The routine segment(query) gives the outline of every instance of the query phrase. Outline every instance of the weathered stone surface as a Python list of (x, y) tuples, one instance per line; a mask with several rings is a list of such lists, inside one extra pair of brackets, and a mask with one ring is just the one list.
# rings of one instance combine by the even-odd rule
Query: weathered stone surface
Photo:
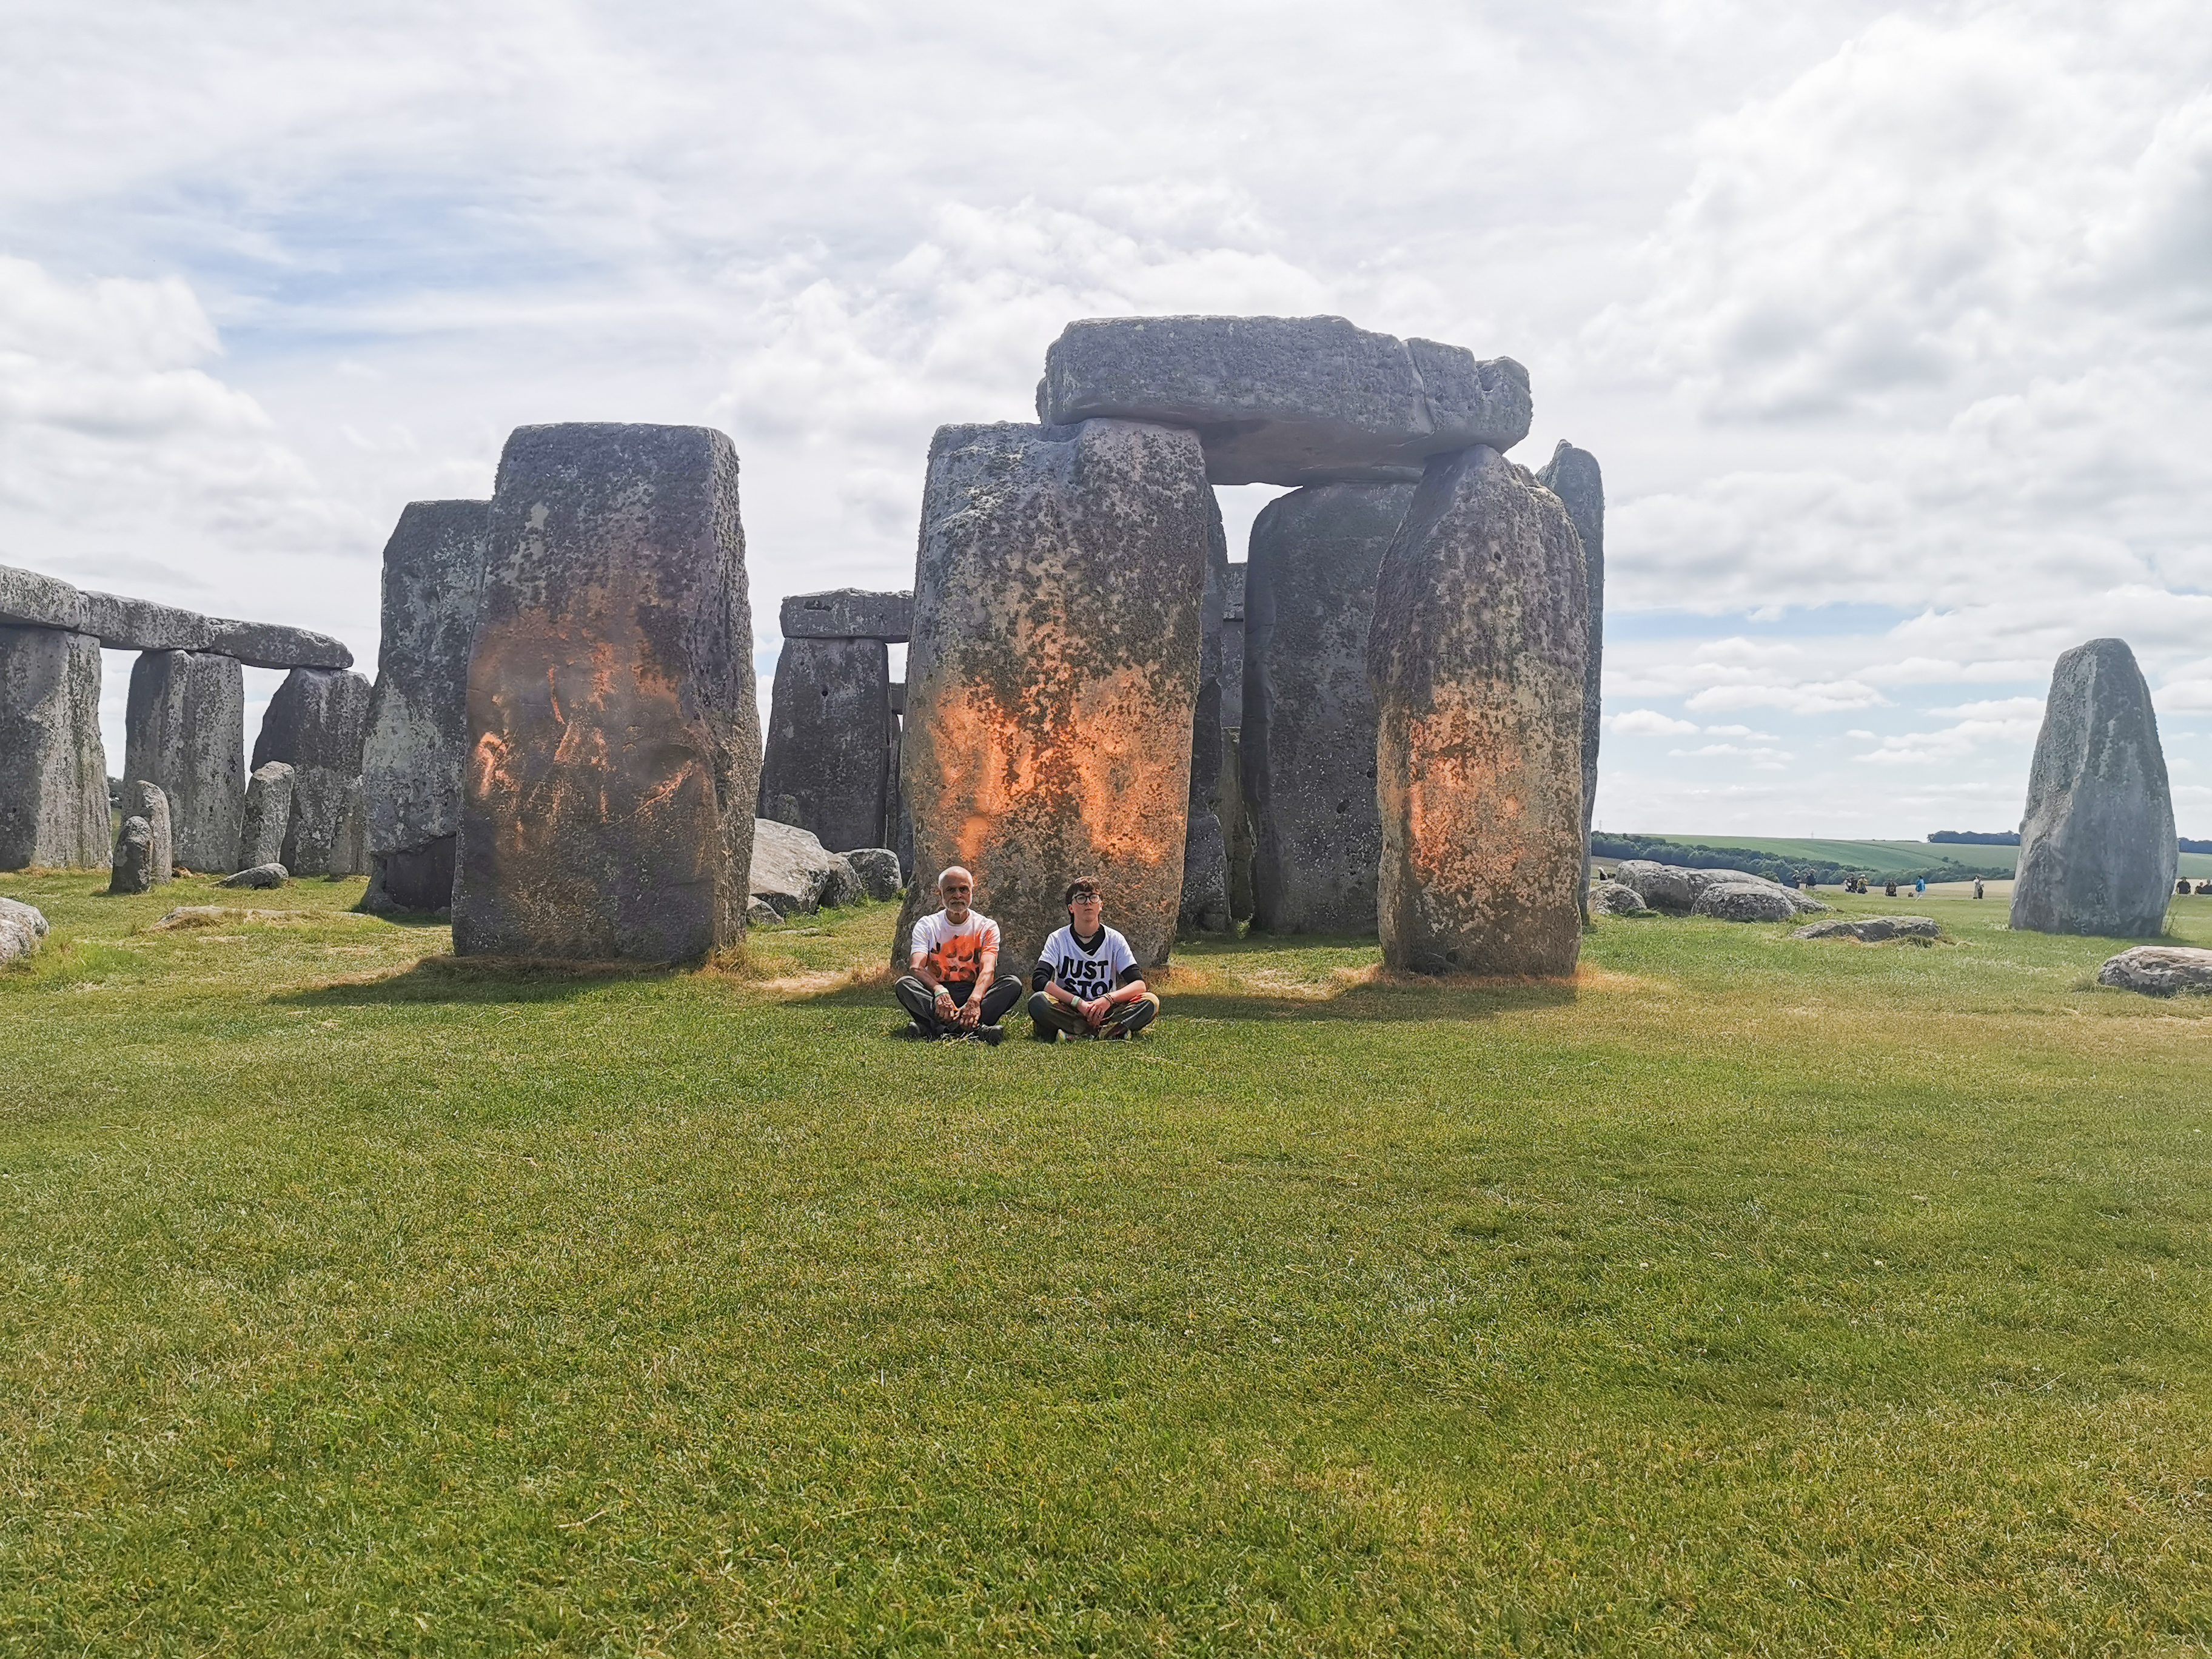
[(447, 500), (409, 503), (383, 551), (381, 642), (362, 763), (372, 878), (362, 907), (374, 912), (445, 910), (450, 907), (466, 728), (468, 661), (485, 563), (490, 504), (486, 501)]
[(781, 919), (773, 907), (765, 901), (757, 896), (749, 896), (747, 915), (749, 927), (774, 925), (779, 923)]
[(338, 641), (306, 629), (216, 618), (152, 602), (78, 589), (57, 579), (13, 568), (0, 567), (0, 623), (21, 623), (92, 635), (109, 649), (137, 651), (189, 651), (227, 654), (254, 666), (284, 669), (298, 666), (349, 667), (352, 653)]
[(1599, 883), (1590, 890), (1588, 900), (1588, 911), (1596, 915), (1632, 915), (1651, 909), (1642, 893), (1616, 879)]
[(2150, 995), (2166, 996), (2185, 993), (2212, 994), (2212, 950), (2186, 947), (2151, 945), (2133, 947), (2106, 960), (2098, 975), (2100, 984)]
[(353, 776), (361, 774), (372, 688), (366, 678), (348, 671), (294, 669), (270, 698), (252, 757), (255, 769), (270, 761), (283, 761), (297, 768), (319, 767)]
[(38, 908), (17, 900), (0, 898), (0, 964), (29, 957), (40, 949), (49, 930), (46, 920)]
[(902, 884), (899, 860), (895, 851), (884, 848), (861, 848), (849, 850), (842, 854), (854, 872), (867, 898), (882, 902), (896, 896)]
[(1224, 589), (1221, 638), (1222, 725), (1225, 732), (1241, 730), (1243, 720), (1246, 586), (1249, 565), (1244, 562), (1231, 562), (1227, 567), (1226, 583)]
[(1194, 714), (1182, 881), (1177, 925), (1186, 932), (1224, 933), (1234, 931), (1230, 903), (1226, 839), (1218, 811), (1223, 734), (1223, 619), (1226, 603), (1229, 566), (1224, 531), (1216, 501), (1212, 509), (1206, 581), (1200, 608), (1201, 639), (1200, 689)]
[(246, 781), (243, 678), (239, 659), (222, 655), (166, 650), (145, 653), (134, 664), (127, 703), (125, 777), (149, 781), (162, 790), (169, 801), (174, 862), (201, 872), (238, 869)]
[(779, 617), (785, 639), (817, 638), (870, 639), (890, 643), (903, 642), (910, 637), (913, 595), (901, 592), (873, 592), (848, 588), (786, 597)]
[(285, 884), (290, 873), (280, 862), (266, 862), (240, 870), (216, 884), (218, 887), (238, 889), (263, 889), (280, 887)]
[(878, 845), (886, 833), (890, 802), (889, 755), (895, 728), (890, 702), (888, 647), (877, 638), (787, 638), (776, 665), (758, 803), (758, 816), (808, 829), (831, 848)]
[(134, 816), (125, 819), (111, 861), (110, 894), (132, 894), (146, 892), (153, 888), (154, 832), (147, 818)]
[(101, 669), (100, 642), (89, 635), (42, 627), (0, 626), (0, 869), (29, 866), (97, 867), (107, 858), (110, 835), (105, 753), (99, 724)]
[(913, 825), (912, 882), (893, 947), (894, 962), (903, 965), (912, 921), (934, 902), (935, 873), (957, 862), (975, 872), (977, 908), (1001, 924), (1006, 972), (1024, 972), (1065, 915), (1061, 890), (1076, 875), (1096, 874), (1108, 884), (1108, 914), (1145, 967), (1165, 963), (1172, 945), (1183, 866), (1191, 735), (1197, 698), (1205, 574), (1215, 507), (1197, 440), (1190, 432), (1122, 421), (1091, 421), (1072, 428), (945, 426), (933, 440), (922, 516), (900, 781)]
[(242, 869), (285, 861), (284, 854), (293, 813), (296, 773), (293, 766), (283, 762), (269, 762), (257, 767), (248, 780), (236, 865)]
[(1938, 938), (1942, 932), (1935, 918), (1911, 915), (1883, 915), (1880, 916), (1838, 917), (1809, 924), (1794, 930), (1792, 937), (1808, 939), (1849, 938), (1863, 942), (1880, 942), (1899, 938)]
[(706, 428), (607, 424), (521, 427), (506, 444), (490, 514), (489, 553), (467, 683), (468, 740), (453, 913), (456, 951), (571, 959), (694, 960), (742, 937), (761, 753), (735, 451), (726, 436)]
[(366, 873), (365, 848), (356, 852), (356, 844), (363, 839), (360, 779), (331, 768), (309, 765), (295, 768), (290, 807), (279, 860), (294, 876), (325, 876)]
[(1582, 939), (1582, 738), (1587, 588), (1578, 541), (1559, 500), (1488, 447), (1436, 459), (1428, 468), (1379, 571), (1368, 663), (1377, 710), (1376, 784), (1382, 831), (1376, 903), (1384, 961), (1396, 970), (1553, 975), (1572, 973)]
[(372, 866), (367, 846), (367, 815), (365, 793), (362, 780), (357, 776), (346, 781), (344, 792), (331, 843), (327, 874), (333, 876), (353, 876), (370, 874)]
[(1231, 911), (1235, 921), (1250, 922), (1255, 908), (1254, 888), (1255, 842), (1250, 811), (1243, 795), (1241, 732), (1224, 728), (1218, 814), (1226, 839)]
[(1584, 873), (1589, 866), (1588, 848), (1597, 784), (1601, 734), (1604, 568), (1603, 540), (1604, 497), (1601, 471), (1594, 456), (1561, 439), (1547, 465), (1536, 474), (1537, 480), (1559, 497), (1577, 530), (1582, 545), (1587, 581), (1589, 641), (1585, 672), (1583, 759), (1584, 785)]
[(2128, 645), (2118, 639), (2100, 639), (2065, 652), (2056, 665), (2032, 767), (2010, 911), (2013, 928), (2057, 933), (2136, 937), (2160, 933), (2176, 876), (2178, 849), (2168, 776), (2148, 689)]
[(845, 857), (828, 850), (812, 833), (799, 826), (760, 818), (754, 826), (749, 881), (750, 896), (768, 904), (779, 916), (813, 912), (823, 905), (840, 906), (862, 896), (866, 890), (865, 879)]
[(1788, 896), (1797, 913), (1822, 912), (1831, 908), (1807, 895), (1749, 872), (1730, 869), (1710, 869), (1669, 866), (1651, 860), (1625, 860), (1614, 867), (1617, 878), (1643, 895), (1651, 908), (1675, 914), (1690, 914), (1695, 911), (1699, 896), (1715, 885), (1759, 885), (1769, 887)]
[(1268, 503), (1254, 522), (1245, 586), (1243, 794), (1252, 827), (1253, 924), (1267, 931), (1367, 933), (1376, 927), (1376, 884), (1382, 838), (1376, 790), (1376, 712), (1367, 675), (1369, 634), (1379, 571), (1415, 492), (1412, 484), (1328, 484), (1300, 489)]
[(1692, 915), (1735, 921), (1771, 921), (1790, 920), (1800, 912), (1788, 890), (1767, 882), (1718, 883), (1706, 886), (1699, 894), (1692, 908)]
[(1217, 483), (1412, 480), (1428, 457), (1478, 444), (1508, 449), (1528, 434), (1532, 410), (1527, 371), (1510, 358), (1479, 361), (1462, 348), (1364, 331), (1342, 318), (1172, 316), (1072, 321), (1048, 349), (1036, 406), (1048, 425), (1108, 416), (1197, 429), (1211, 477)]
[(116, 805), (124, 817), (143, 817), (149, 824), (152, 839), (151, 857), (151, 880), (155, 885), (166, 884), (173, 878), (173, 839), (170, 812), (165, 792), (145, 780), (132, 780), (123, 786)]
[(421, 848), (368, 855), (370, 880), (360, 907), (365, 911), (377, 915), (413, 911), (435, 913), (449, 911), (453, 887), (457, 836), (436, 837)]

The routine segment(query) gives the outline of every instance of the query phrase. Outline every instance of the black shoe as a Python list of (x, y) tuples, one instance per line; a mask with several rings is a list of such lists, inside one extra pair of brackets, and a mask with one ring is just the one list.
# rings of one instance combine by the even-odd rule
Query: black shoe
[(903, 1040), (913, 1041), (927, 1041), (928, 1034), (918, 1021), (910, 1018), (903, 1030), (897, 1035)]
[(980, 1024), (969, 1034), (971, 1040), (978, 1041), (988, 1046), (996, 1047), (1002, 1042), (1005, 1034), (1002, 1027), (998, 1025)]

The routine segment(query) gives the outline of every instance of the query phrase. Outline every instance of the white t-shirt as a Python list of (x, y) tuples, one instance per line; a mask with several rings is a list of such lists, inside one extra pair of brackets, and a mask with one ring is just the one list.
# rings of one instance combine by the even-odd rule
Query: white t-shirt
[(1080, 1000), (1091, 1001), (1115, 988), (1123, 972), (1135, 966), (1134, 957), (1122, 934), (1109, 927), (1103, 927), (1088, 951), (1078, 942), (1071, 927), (1063, 927), (1051, 935), (1040, 956), (1038, 963), (1048, 970), (1048, 977)]
[(997, 954), (1000, 948), (1000, 931), (994, 920), (971, 910), (966, 921), (955, 927), (943, 910), (919, 918), (912, 928), (909, 957), (922, 959), (940, 983), (973, 983), (979, 980), (983, 956)]

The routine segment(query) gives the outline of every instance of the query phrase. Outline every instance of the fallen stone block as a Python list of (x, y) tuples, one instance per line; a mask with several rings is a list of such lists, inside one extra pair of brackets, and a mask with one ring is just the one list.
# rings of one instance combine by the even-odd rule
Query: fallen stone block
[(1790, 920), (1799, 913), (1790, 894), (1773, 883), (1719, 883), (1706, 886), (1698, 896), (1692, 915), (1734, 921), (1771, 921)]
[(761, 818), (755, 823), (750, 883), (750, 895), (766, 902), (780, 915), (811, 913), (825, 905), (834, 907), (851, 902), (866, 892), (866, 882), (848, 859), (828, 850), (811, 832), (793, 825)]
[(0, 963), (15, 962), (37, 952), (49, 932), (47, 921), (39, 908), (19, 901), (0, 897)]
[(692, 962), (742, 938), (761, 754), (736, 453), (727, 436), (706, 428), (608, 423), (521, 427), (507, 440), (490, 512), (489, 548), (469, 670), (468, 738), (453, 912), (455, 952), (574, 960)]
[(1072, 321), (1049, 349), (1036, 402), (1040, 418), (1051, 427), (1103, 416), (1194, 428), (1202, 442), (1209, 478), (1216, 483), (1414, 481), (1429, 457), (1481, 444), (1503, 451), (1526, 437), (1533, 412), (1527, 372), (1510, 357), (1481, 361), (1462, 348), (1361, 331), (1343, 318), (1172, 316)]
[(1933, 918), (1911, 915), (1887, 915), (1856, 917), (1836, 917), (1795, 929), (1792, 937), (1808, 939), (1849, 938), (1865, 942), (1881, 942), (1899, 938), (1938, 938), (1941, 934), (1940, 924)]
[(1636, 915), (1648, 912), (1651, 909), (1643, 895), (1632, 887), (1616, 880), (1607, 880), (1595, 884), (1590, 890), (1588, 903), (1589, 911), (1594, 915)]
[(282, 863), (268, 862), (238, 871), (216, 884), (218, 887), (230, 889), (266, 889), (283, 886), (289, 877), (289, 872)]
[(2173, 946), (2147, 945), (2134, 947), (2109, 958), (2100, 968), (2098, 978), (2100, 984), (2149, 995), (2167, 996), (2181, 994), (2212, 994), (2212, 950)]
[(864, 848), (849, 850), (842, 854), (855, 873), (867, 898), (879, 902), (896, 897), (902, 883), (899, 860), (895, 851), (883, 848)]

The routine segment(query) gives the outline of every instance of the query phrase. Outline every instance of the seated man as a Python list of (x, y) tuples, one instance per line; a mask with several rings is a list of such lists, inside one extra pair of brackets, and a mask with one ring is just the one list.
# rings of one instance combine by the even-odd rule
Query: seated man
[(970, 909), (974, 884), (970, 872), (957, 865), (943, 871), (937, 884), (944, 908), (915, 921), (910, 940), (910, 975), (900, 978), (894, 986), (895, 997), (911, 1018), (907, 1036), (916, 1039), (975, 1040), (995, 1045), (1004, 1036), (1000, 1021), (1021, 996), (1021, 981), (1014, 975), (996, 976), (1001, 933), (994, 921)]
[(1063, 1031), (1072, 1038), (1125, 1038), (1150, 1023), (1158, 1012), (1158, 998), (1148, 991), (1124, 936), (1103, 924), (1103, 884), (1093, 877), (1071, 882), (1064, 894), (1072, 924), (1056, 931), (1046, 943), (1032, 975), (1033, 992), (1028, 1001), (1034, 1038), (1054, 1042)]

